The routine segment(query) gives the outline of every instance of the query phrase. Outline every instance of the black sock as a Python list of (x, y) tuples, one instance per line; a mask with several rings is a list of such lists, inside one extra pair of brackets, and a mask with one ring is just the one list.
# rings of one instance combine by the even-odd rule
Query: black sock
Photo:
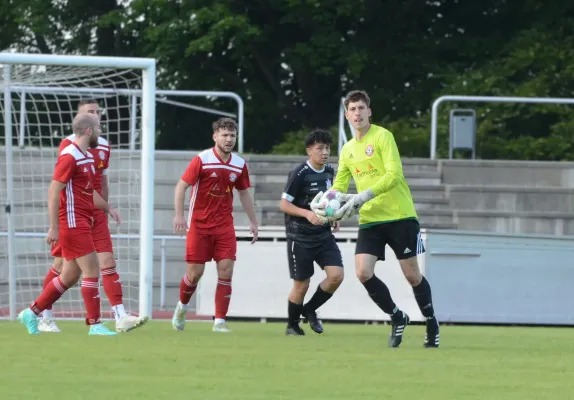
[(296, 304), (290, 301), (288, 301), (288, 322), (291, 326), (291, 324), (296, 325), (298, 324), (302, 313), (303, 308), (303, 304)]
[(396, 314), (399, 310), (398, 308), (392, 299), (390, 292), (387, 286), (380, 279), (373, 275), (370, 279), (363, 283), (364, 286), (372, 300), (378, 305), (381, 310), (390, 315)]
[(420, 309), (423, 316), (428, 319), (432, 319), (434, 316), (434, 309), (432, 303), (432, 299), (431, 288), (428, 282), (424, 276), (423, 276), (421, 281), (419, 285), (413, 287), (413, 291), (415, 296), (416, 301)]
[(333, 294), (326, 292), (322, 289), (319, 284), (316, 291), (310, 300), (305, 304), (304, 309), (311, 311), (315, 311), (331, 298)]

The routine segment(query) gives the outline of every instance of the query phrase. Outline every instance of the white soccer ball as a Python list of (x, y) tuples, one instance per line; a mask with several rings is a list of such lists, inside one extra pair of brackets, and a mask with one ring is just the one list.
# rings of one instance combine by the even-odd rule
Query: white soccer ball
[(326, 216), (329, 217), (333, 217), (335, 212), (341, 208), (341, 204), (339, 200), (337, 198), (330, 200), (329, 200), (325, 208)]

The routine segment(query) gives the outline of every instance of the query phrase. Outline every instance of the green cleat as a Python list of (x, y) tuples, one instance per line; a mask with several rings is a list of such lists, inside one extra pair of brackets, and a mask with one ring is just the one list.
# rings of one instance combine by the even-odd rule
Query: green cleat
[(30, 308), (26, 308), (20, 312), (18, 316), (18, 320), (24, 325), (25, 325), (30, 335), (39, 335), (40, 333), (38, 326), (38, 317)]

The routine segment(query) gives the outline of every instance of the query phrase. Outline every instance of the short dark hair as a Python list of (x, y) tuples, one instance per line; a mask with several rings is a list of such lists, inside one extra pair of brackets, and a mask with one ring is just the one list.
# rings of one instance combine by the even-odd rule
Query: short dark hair
[(368, 106), (366, 107), (370, 107), (370, 99), (366, 91), (356, 90), (355, 90), (348, 93), (345, 98), (344, 101), (345, 110), (347, 110), (349, 102), (355, 102), (362, 101)]
[(305, 140), (305, 144), (306, 148), (318, 143), (322, 144), (326, 144), (330, 146), (332, 142), (332, 137), (329, 131), (320, 129), (316, 129), (307, 134)]
[(225, 117), (223, 117), (213, 122), (212, 126), (213, 132), (215, 132), (220, 129), (225, 129), (231, 131), (236, 131), (238, 130), (238, 126), (236, 122), (236, 121), (231, 118)]
[(79, 109), (81, 106), (89, 104), (98, 104), (99, 106), (99, 102), (96, 99), (92, 98), (88, 98), (84, 99), (81, 99), (78, 104), (77, 108)]

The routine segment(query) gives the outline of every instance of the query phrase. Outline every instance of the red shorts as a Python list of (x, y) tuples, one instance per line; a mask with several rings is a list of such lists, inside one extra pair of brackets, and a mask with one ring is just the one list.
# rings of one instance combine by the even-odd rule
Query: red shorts
[(186, 245), (186, 253), (185, 262), (193, 264), (204, 264), (213, 260), (217, 262), (225, 259), (236, 260), (236, 255), (237, 247), (236, 236), (234, 228), (216, 234), (199, 232), (191, 227), (187, 234)]
[[(100, 212), (95, 212), (93, 222), (91, 233), (94, 246), (97, 253), (107, 253), (105, 252), (113, 253), (113, 246), (110, 232), (109, 230), (107, 214)], [(62, 249), (59, 241), (51, 250), (51, 255), (54, 257), (62, 257)]]
[(92, 235), (90, 230), (78, 229), (67, 229), (59, 232), (58, 244), (61, 249), (61, 255), (68, 261), (87, 255), (95, 251), (94, 243), (92, 239)]

